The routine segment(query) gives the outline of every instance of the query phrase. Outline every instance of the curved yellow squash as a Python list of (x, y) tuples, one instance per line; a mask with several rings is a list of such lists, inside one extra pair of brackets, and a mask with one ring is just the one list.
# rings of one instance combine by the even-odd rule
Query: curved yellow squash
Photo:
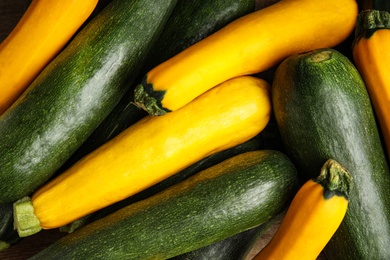
[(47, 64), (53, 59), (90, 15), (97, 5), (98, 0), (33, 0), (19, 22), (9, 35), (0, 45), (0, 115), (4, 113), (23, 92)]
[(347, 38), (353, 31), (358, 11), (356, 0), (329, 0), (325, 1), (313, 0), (281, 0), (281, 1), (240, 18), (234, 21), (215, 33), (195, 44), (149, 71), (141, 84), (135, 88), (135, 100), (138, 105), (152, 115), (160, 115), (176, 110), (204, 92), (218, 84), (236, 76), (252, 74), (264, 71), (276, 65), (289, 55), (315, 49), (335, 46)]
[(230, 148), (248, 140), (261, 132), (268, 123), (271, 113), (270, 86), (264, 80), (249, 76), (244, 76), (227, 81), (200, 96), (192, 102), (178, 110), (160, 117), (148, 116), (131, 126), (119, 135), (82, 159), (58, 177), (44, 186), (32, 196), (32, 202), (35, 214), (39, 221), (42, 228), (47, 229), (59, 227), (69, 223), (83, 216), (130, 196), (159, 182), (203, 158), (216, 152)]
[(345, 216), (348, 206), (348, 197), (353, 184), (352, 175), (337, 162), (330, 159), (324, 165), (321, 170), (321, 174), (317, 178), (307, 181), (300, 189), (295, 196), (276, 233), (267, 245), (257, 254), (253, 260), (312, 260), (316, 259), (338, 228)]
[(360, 13), (357, 25), (357, 33), (355, 41), (353, 45), (353, 58), (356, 66), (364, 81), (374, 108), (382, 132), (388, 156), (390, 159), (390, 14), (384, 11), (372, 10), (368, 10)]

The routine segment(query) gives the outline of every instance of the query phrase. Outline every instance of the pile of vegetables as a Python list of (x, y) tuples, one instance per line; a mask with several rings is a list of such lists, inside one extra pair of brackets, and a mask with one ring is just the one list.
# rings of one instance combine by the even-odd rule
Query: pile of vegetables
[[(247, 0), (136, 0), (84, 1), (82, 6), (69, 0), (66, 5), (46, 0), (33, 0), (17, 27), (0, 45), (0, 93), (4, 93), (0, 102), (0, 249), (4, 252), (24, 238), (48, 229), (59, 229), (65, 236), (30, 258), (35, 259), (315, 259), (322, 253), (327, 259), (390, 259), (390, 151), (389, 82), (386, 72), (390, 62), (386, 37), (390, 34), (390, 8), (385, 1), (328, 0), (279, 0), (260, 7), (261, 1)], [(257, 243), (278, 218), (281, 222), (275, 234), (263, 249), (256, 249)], [(31, 47), (22, 45), (22, 40), (34, 45), (34, 52), (24, 53)], [(27, 68), (12, 67), (21, 63)], [(27, 60), (15, 59), (28, 56)]]

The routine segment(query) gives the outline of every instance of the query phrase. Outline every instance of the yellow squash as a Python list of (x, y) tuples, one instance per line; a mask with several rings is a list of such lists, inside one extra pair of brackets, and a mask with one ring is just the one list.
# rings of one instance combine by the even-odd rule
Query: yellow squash
[(0, 45), (0, 115), (4, 113), (23, 92), (41, 71), (55, 56), (65, 45), (90, 15), (98, 3), (98, 0), (85, 0), (81, 1), (73, 0), (33, 0), (17, 25), (7, 37)]
[(371, 10), (366, 10), (359, 14), (356, 30), (356, 35), (353, 47), (353, 58), (356, 66), (364, 81), (374, 108), (382, 133), (388, 156), (390, 155), (390, 15), (387, 11)]
[[(268, 83), (261, 79), (249, 76), (243, 76), (225, 82), (202, 95), (189, 104), (178, 110), (160, 117), (148, 116), (128, 128), (116, 137), (79, 161), (58, 177), (34, 193), (32, 197), (33, 210), (41, 228), (48, 229), (63, 226), (81, 217), (139, 192), (159, 182), (203, 158), (216, 152), (230, 148), (246, 141), (260, 133), (268, 123), (271, 114), (270, 88)], [(20, 227), (21, 231), (30, 229), (28, 227)], [(17, 202), (14, 207), (18, 210)], [(21, 216), (22, 222), (25, 217)]]
[(215, 33), (198, 42), (175, 56), (152, 69), (146, 75), (142, 83), (135, 88), (135, 100), (137, 105), (153, 115), (160, 115), (176, 110), (204, 92), (218, 84), (236, 76), (252, 74), (264, 71), (276, 65), (289, 55), (314, 49), (335, 46), (347, 38), (353, 31), (358, 11), (356, 0), (329, 0), (325, 1), (311, 0), (281, 0), (281, 1), (240, 18), (234, 21)]
[(255, 256), (254, 260), (315, 260), (321, 252), (338, 228), (345, 216), (348, 206), (348, 202), (349, 194), (353, 184), (352, 175), (336, 161), (330, 159), (323, 165), (320, 175), (316, 178), (308, 181), (299, 189), (285, 215), (276, 233), (267, 245)]

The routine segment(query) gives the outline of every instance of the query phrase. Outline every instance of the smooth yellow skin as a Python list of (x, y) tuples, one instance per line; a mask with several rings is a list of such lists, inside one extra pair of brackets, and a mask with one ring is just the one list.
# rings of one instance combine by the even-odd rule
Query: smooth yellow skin
[(65, 45), (90, 15), (98, 3), (98, 0), (85, 0), (81, 1), (75, 0), (33, 0), (23, 16), (16, 26), (4, 41), (0, 45), (0, 115), (4, 113), (24, 91), (35, 78)]
[(390, 29), (379, 29), (368, 39), (362, 37), (354, 44), (353, 53), (354, 62), (364, 81), (369, 94), (382, 131), (387, 151), (390, 156), (390, 73)]
[(274, 236), (266, 247), (255, 256), (254, 260), (315, 260), (321, 252), (338, 228), (342, 221), (346, 213), (348, 206), (348, 201), (345, 197), (339, 196), (334, 196), (328, 200), (324, 199), (323, 194), (324, 190), (323, 186), (309, 179), (300, 189), (294, 198), (280, 226)]
[(85, 157), (68, 170), (36, 192), (32, 198), (35, 213), (41, 223), (41, 227), (45, 229), (60, 227), (88, 214), (141, 191), (185, 168), (203, 158), (216, 152), (230, 148), (248, 140), (261, 132), (268, 123), (271, 113), (270, 88), (269, 84), (263, 80), (249, 76), (245, 76), (230, 80), (212, 89), (177, 111), (161, 116), (148, 116), (127, 129), (118, 136)]
[(147, 73), (147, 82), (153, 85), (154, 90), (167, 90), (161, 103), (163, 107), (173, 111), (181, 107), (202, 93), (218, 84), (236, 76), (253, 74), (264, 71), (276, 65), (282, 60), (292, 54), (322, 48), (335, 46), (344, 40), (353, 32), (358, 12), (358, 7), (355, 0), (329, 0), (325, 1), (311, 0), (282, 0), (275, 4), (247, 15), (234, 21), (222, 29), (188, 48), (165, 62), (159, 65)]

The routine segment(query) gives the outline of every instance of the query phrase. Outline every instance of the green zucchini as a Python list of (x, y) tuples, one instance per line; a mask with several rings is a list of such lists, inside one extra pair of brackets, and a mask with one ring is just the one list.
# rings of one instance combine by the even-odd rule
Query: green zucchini
[(0, 184), (0, 202), (12, 202), (29, 194), (51, 177), (55, 172), (79, 147), (112, 110), (139, 73), (139, 67), (145, 59), (148, 52), (156, 41), (177, 0), (116, 0), (110, 3), (92, 20), (83, 28), (66, 48), (48, 65), (27, 90), (6, 113), (0, 117)]
[(167, 259), (203, 247), (264, 223), (268, 221), (287, 207), (298, 188), (298, 183), (295, 166), (291, 162), (287, 156), (280, 152), (269, 150), (258, 150), (241, 154), (226, 160), (199, 173), (153, 196), (123, 208), (101, 219), (91, 223), (66, 236), (40, 252), (31, 259), (128, 259)]
[[(158, 64), (172, 57), (189, 46), (213, 33), (232, 21), (255, 10), (255, 0), (184, 0), (178, 1), (160, 36), (148, 56), (141, 70), (141, 76)], [(63, 168), (65, 168), (77, 161), (84, 156), (111, 139), (128, 127), (148, 114), (134, 104), (134, 90), (136, 83), (126, 93), (119, 103), (69, 160)]]
[(361, 77), (352, 63), (341, 53), (331, 49), (323, 49), (301, 54), (293, 55), (282, 62), (276, 71), (272, 87), (273, 107), (275, 116), (286, 151), (297, 167), (299, 175), (303, 180), (315, 176), (309, 176), (329, 158), (333, 158), (349, 169), (354, 178), (354, 188), (350, 195), (349, 207), (342, 224), (325, 249), (328, 259), (390, 259), (390, 172), (372, 107), (367, 91)]

